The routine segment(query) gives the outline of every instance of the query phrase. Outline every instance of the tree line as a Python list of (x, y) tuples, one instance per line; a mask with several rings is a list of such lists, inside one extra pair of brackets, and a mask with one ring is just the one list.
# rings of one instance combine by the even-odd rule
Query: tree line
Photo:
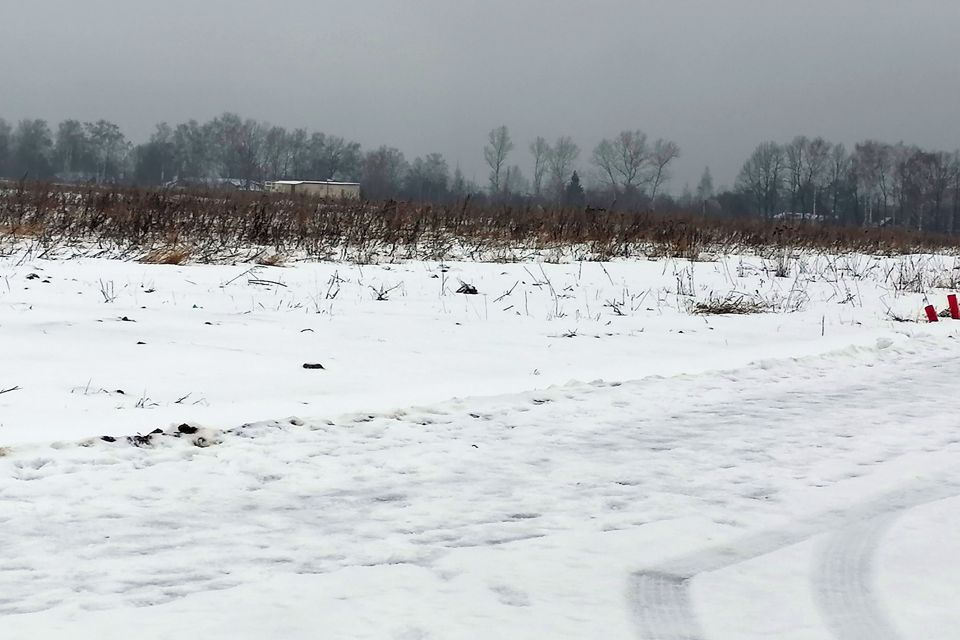
[(470, 181), (439, 152), (408, 160), (401, 150), (387, 146), (364, 150), (360, 144), (337, 136), (300, 128), (291, 130), (227, 113), (203, 123), (193, 120), (175, 125), (160, 123), (146, 142), (134, 145), (115, 124), (104, 120), (91, 123), (68, 119), (53, 129), (42, 119), (25, 119), (12, 126), (0, 118), (0, 177), (72, 183), (117, 183), (152, 186), (169, 184), (214, 186), (226, 180), (245, 188), (268, 180), (301, 179), (360, 182), (367, 199), (397, 198), (429, 202), (449, 202), (467, 197), (503, 202), (557, 204), (576, 206), (597, 203), (619, 208), (645, 208), (657, 199), (669, 178), (668, 165), (680, 154), (676, 144), (662, 139), (650, 144), (641, 131), (625, 132), (596, 146), (590, 164), (597, 172), (587, 181), (581, 181), (580, 148), (568, 135), (551, 142), (539, 136), (528, 145), (533, 161), (529, 179), (519, 165), (507, 163), (515, 146), (507, 126), (492, 129), (482, 153), (490, 169), (489, 185), (481, 186)]
[(766, 142), (758, 146), (742, 167), (734, 191), (720, 195), (716, 207), (727, 212), (753, 214), (768, 218), (794, 217), (848, 225), (909, 227), (921, 231), (932, 231), (952, 234), (960, 231), (960, 151), (948, 152), (926, 150), (914, 145), (892, 144), (871, 140), (856, 144), (851, 150), (823, 139), (800, 136), (787, 143)]
[(662, 138), (650, 143), (646, 134), (639, 130), (625, 131), (596, 145), (589, 160), (588, 184), (585, 189), (577, 163), (581, 153), (580, 147), (568, 136), (562, 136), (552, 143), (539, 136), (529, 143), (529, 153), (532, 160), (531, 180), (527, 180), (520, 166), (507, 164), (509, 155), (515, 148), (507, 126), (501, 126), (489, 132), (488, 143), (484, 148), (484, 158), (489, 168), (489, 194), (499, 200), (520, 196), (536, 201), (571, 206), (589, 206), (626, 210), (656, 209), (663, 186), (670, 180), (670, 165), (681, 155), (677, 143)]
[(481, 151), (489, 171), (486, 185), (475, 184), (438, 152), (408, 160), (401, 150), (387, 146), (364, 150), (360, 144), (335, 135), (299, 128), (290, 130), (227, 112), (206, 122), (192, 120), (172, 126), (161, 122), (146, 142), (134, 145), (114, 122), (65, 120), (54, 129), (42, 119), (25, 119), (12, 126), (0, 117), (0, 177), (74, 183), (113, 183), (151, 186), (171, 184), (216, 186), (229, 179), (234, 186), (248, 187), (268, 180), (289, 179), (337, 180), (361, 183), (364, 196), (371, 200), (400, 199), (428, 202), (454, 202), (465, 198), (521, 205), (571, 206), (620, 211), (691, 211), (720, 216), (758, 216), (768, 219), (794, 218), (864, 226), (901, 226), (948, 233), (960, 232), (960, 152), (929, 151), (911, 145), (864, 141), (850, 149), (819, 138), (798, 137), (788, 143), (764, 142), (746, 160), (733, 187), (716, 189), (708, 167), (694, 191), (685, 187), (678, 197), (667, 192), (672, 166), (680, 155), (678, 144), (665, 138), (651, 139), (641, 130), (625, 130), (596, 144), (587, 155), (569, 135), (549, 141), (541, 136), (524, 143), (528, 154), (524, 167), (512, 160), (517, 146), (507, 126), (492, 128)]

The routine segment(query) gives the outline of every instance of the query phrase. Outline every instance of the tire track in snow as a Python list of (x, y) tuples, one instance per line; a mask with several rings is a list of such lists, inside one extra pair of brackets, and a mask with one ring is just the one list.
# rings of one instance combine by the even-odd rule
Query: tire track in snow
[(690, 583), (700, 574), (724, 569), (783, 549), (824, 533), (833, 532), (815, 569), (814, 586), (817, 601), (836, 640), (903, 640), (896, 629), (883, 612), (872, 590), (874, 573), (873, 556), (883, 535), (895, 519), (910, 509), (960, 495), (960, 484), (947, 478), (930, 478), (850, 510), (833, 510), (796, 523), (788, 528), (763, 532), (743, 539), (733, 544), (702, 550), (655, 568), (636, 572), (631, 575), (628, 596), (637, 636), (643, 640), (707, 640), (693, 605), (689, 590)]
[(873, 590), (876, 574), (874, 558), (882, 537), (902, 511), (892, 513), (841, 529), (830, 535), (824, 547), (820, 550), (814, 576), (814, 584), (816, 600), (836, 640), (901, 640), (902, 636), (887, 616)]
[[(508, 540), (580, 530), (588, 520), (608, 521), (619, 527), (695, 515), (718, 522), (741, 510), (744, 522), (801, 508), (790, 491), (818, 487), (810, 502), (834, 509), (763, 534), (749, 534), (732, 545), (695, 554), (636, 573), (631, 580), (633, 619), (645, 638), (701, 640), (706, 637), (696, 619), (688, 584), (700, 573), (729, 566), (837, 528), (921, 501), (937, 485), (930, 479), (860, 511), (828, 491), (849, 475), (805, 477), (814, 461), (830, 455), (839, 471), (853, 472), (909, 454), (947, 457), (955, 469), (955, 443), (918, 420), (932, 420), (925, 406), (935, 399), (945, 420), (958, 408), (947, 399), (960, 365), (953, 348), (947, 355), (899, 356), (876, 368), (873, 359), (851, 370), (845, 357), (814, 359), (773, 376), (768, 369), (619, 383), (592, 383), (378, 414), (362, 414), (308, 424), (261, 423), (234, 430), (222, 447), (187, 452), (167, 439), (146, 450), (99, 443), (66, 449), (37, 448), (0, 459), (0, 504), (15, 505), (0, 531), (0, 544), (11, 558), (25, 558), (33, 575), (0, 564), (0, 592), (16, 593), (7, 613), (68, 607), (106, 608), (156, 604), (241, 583), (262, 572), (327, 573), (348, 567), (406, 563), (427, 565), (455, 548), (499, 545)], [(184, 549), (203, 559), (208, 571), (184, 560)], [(109, 517), (110, 539), (102, 536), (104, 515)], [(870, 426), (837, 433), (840, 424)], [(822, 423), (814, 417), (827, 408), (832, 414)]]
[(689, 579), (663, 572), (650, 571), (633, 574), (631, 582), (631, 599), (634, 604), (634, 614), (636, 625), (641, 637), (647, 640), (705, 640), (694, 613), (688, 587)]

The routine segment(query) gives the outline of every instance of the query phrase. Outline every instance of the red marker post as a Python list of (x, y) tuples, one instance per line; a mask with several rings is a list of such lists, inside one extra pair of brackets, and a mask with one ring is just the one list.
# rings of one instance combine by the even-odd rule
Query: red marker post
[(929, 322), (933, 323), (934, 322), (938, 322), (939, 320), (937, 312), (933, 305), (929, 305), (925, 307), (925, 311)]
[(960, 305), (958, 305), (958, 298), (956, 294), (948, 294), (948, 300), (951, 317), (952, 319), (956, 320), (960, 319)]

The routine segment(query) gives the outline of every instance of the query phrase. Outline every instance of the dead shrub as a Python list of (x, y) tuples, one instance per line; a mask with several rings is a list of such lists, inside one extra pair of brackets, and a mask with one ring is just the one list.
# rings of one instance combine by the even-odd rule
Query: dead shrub
[(148, 264), (171, 265), (180, 265), (184, 264), (190, 259), (191, 255), (190, 251), (180, 248), (158, 248), (150, 251), (139, 259), (140, 262)]
[(263, 266), (273, 266), (277, 267), (284, 266), (285, 261), (284, 257), (279, 254), (272, 254), (270, 255), (261, 256), (257, 261), (257, 264)]
[(35, 238), (40, 236), (44, 230), (43, 226), (37, 223), (6, 223), (0, 225), (0, 237), (5, 235), (17, 238)]

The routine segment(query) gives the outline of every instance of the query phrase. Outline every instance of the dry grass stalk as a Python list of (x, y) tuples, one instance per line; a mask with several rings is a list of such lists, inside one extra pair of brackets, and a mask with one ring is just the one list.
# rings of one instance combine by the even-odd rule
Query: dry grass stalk
[(874, 229), (763, 221), (758, 219), (725, 219), (686, 214), (631, 213), (554, 207), (483, 205), (467, 202), (446, 205), (333, 201), (246, 192), (148, 189), (118, 186), (64, 186), (28, 182), (21, 188), (0, 190), (0, 235), (31, 234), (44, 246), (94, 242), (106, 249), (135, 254), (147, 251), (142, 261), (163, 264), (180, 264), (189, 259), (201, 261), (224, 257), (250, 259), (250, 247), (269, 247), (277, 256), (295, 254), (313, 258), (370, 261), (378, 259), (443, 259), (460, 252), (475, 259), (519, 259), (577, 248), (588, 259), (634, 258), (657, 255), (696, 260), (706, 254), (742, 251), (762, 253), (812, 250), (835, 254), (856, 253), (875, 255), (956, 252), (960, 247), (960, 238), (890, 228)]

